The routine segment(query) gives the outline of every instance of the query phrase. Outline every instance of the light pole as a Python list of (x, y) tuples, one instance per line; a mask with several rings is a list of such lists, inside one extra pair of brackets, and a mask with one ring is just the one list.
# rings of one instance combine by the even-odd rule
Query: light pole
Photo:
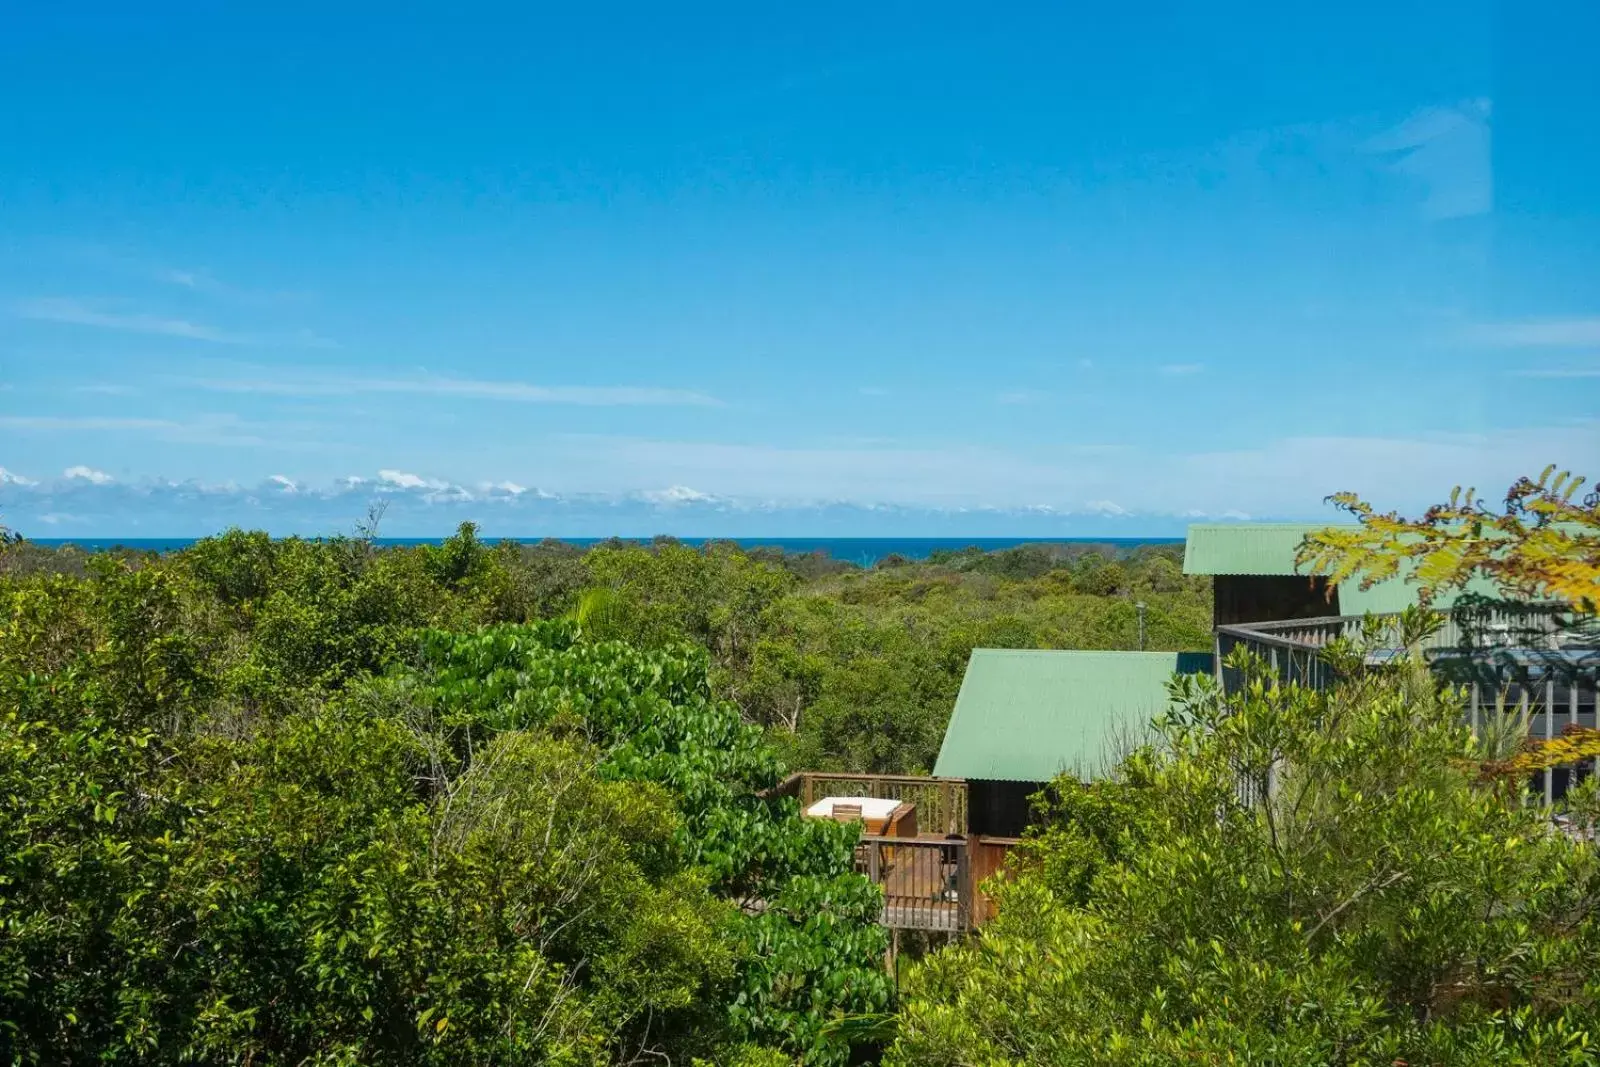
[(1146, 604), (1141, 601), (1135, 604), (1138, 620), (1138, 650), (1143, 651), (1146, 647)]

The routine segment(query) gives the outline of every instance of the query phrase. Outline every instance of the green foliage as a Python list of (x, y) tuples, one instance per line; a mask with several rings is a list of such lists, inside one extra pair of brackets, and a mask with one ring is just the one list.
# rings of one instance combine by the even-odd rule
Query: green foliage
[(959, 552), (935, 562), (844, 574), (790, 593), (764, 610), (760, 637), (745, 668), (728, 670), (727, 688), (749, 717), (791, 737), (792, 761), (801, 766), (837, 770), (916, 773), (932, 768), (972, 648), (1135, 648), (1139, 631), (1134, 596), (1148, 602), (1148, 648), (1177, 650), (1209, 647), (1209, 589), (1202, 580), (1186, 579), (1170, 556), (1152, 553), (1118, 562), (1092, 552), (1053, 557), (1040, 545), (995, 553)]
[(1271, 1064), (1577, 1064), (1594, 1062), (1600, 1038), (1600, 862), (1593, 845), (1554, 831), (1546, 814), (1480, 783), (1470, 766), (1477, 747), (1460, 724), (1460, 706), (1415, 663), (1363, 672), (1331, 694), (1271, 686), (1261, 665), (1238, 659), (1253, 680), (1239, 697), (1224, 699), (1206, 679), (1178, 683), (1160, 746), (1131, 755), (1114, 781), (1058, 784), (1046, 828), (1026, 847), (1024, 871), (999, 887), (1000, 912), (978, 939), (934, 956), (912, 976), (892, 1063), (1163, 1064), (1227, 1062)]
[[(129, 619), (113, 617), (121, 641), (87, 646), (47, 675), (6, 671), (0, 773), (0, 1052), (17, 1061), (458, 1063), (528, 1058), (553, 1063), (604, 1063), (646, 1048), (707, 1049), (723, 1031), (716, 993), (730, 982), (739, 945), (732, 906), (715, 898), (680, 848), (680, 815), (663, 789), (601, 776), (596, 753), (573, 741), (503, 732), (452, 775), (433, 779), (432, 738), (398, 716), (373, 715), (371, 706), (326, 706), (257, 722), (245, 738), (169, 729), (170, 707), (182, 692), (168, 686), (160, 635), (138, 635)], [(115, 606), (137, 622), (157, 595), (124, 578)], [(27, 636), (13, 614), (6, 638)]]
[(585, 738), (600, 755), (598, 772), (607, 778), (655, 784), (672, 796), (683, 815), (676, 846), (719, 896), (745, 905), (734, 928), (742, 953), (728, 1021), (746, 1039), (807, 1051), (809, 1063), (840, 1060), (848, 1050), (824, 1033), (824, 1024), (841, 1013), (881, 1011), (889, 1004), (890, 986), (881, 966), (886, 937), (875, 921), (882, 900), (877, 889), (850, 870), (855, 828), (800, 819), (792, 800), (772, 805), (755, 794), (777, 782), (780, 768), (759, 729), (742, 721), (734, 707), (711, 697), (704, 654), (691, 648), (640, 651), (620, 642), (583, 642), (569, 623), (501, 628), (466, 635), (434, 632), (425, 639), (422, 665), (390, 685), (447, 729), (456, 758), (502, 731), (538, 728)]
[(1472, 488), (1455, 487), (1447, 501), (1431, 508), (1414, 521), (1393, 512), (1381, 513), (1353, 492), (1338, 493), (1328, 499), (1359, 520), (1355, 528), (1331, 528), (1308, 536), (1297, 553), (1297, 562), (1336, 581), (1361, 580), (1362, 587), (1403, 574), (1426, 605), (1438, 593), (1460, 590), (1474, 577), (1486, 577), (1505, 595), (1516, 600), (1555, 600), (1593, 617), (1600, 608), (1600, 490), (1577, 496), (1588, 480), (1550, 465), (1535, 479), (1524, 477), (1510, 486), (1499, 509), (1487, 506)]
[(667, 538), (648, 546), (618, 541), (598, 546), (584, 558), (591, 589), (571, 600), (592, 632), (651, 648), (688, 639), (709, 649), (711, 683), (751, 721), (766, 727), (793, 764), (823, 769), (914, 773), (931, 768), (972, 647), (1133, 648), (1139, 631), (1133, 600), (1148, 601), (1149, 648), (1178, 650), (1209, 647), (1209, 583), (1182, 575), (1176, 547), (1144, 548), (1118, 556), (1110, 547), (1031, 545), (987, 554), (975, 549), (943, 554), (926, 563), (887, 559), (870, 571), (762, 550), (746, 553), (724, 542), (697, 551)]
[[(128, 1062), (372, 1063), (551, 1062), (841, 1063), (867, 1055), (893, 1032), (879, 892), (851, 870), (855, 828), (800, 817), (793, 800), (763, 801), (787, 754), (817, 767), (911, 769), (931, 764), (971, 646), (1130, 646), (1133, 595), (1149, 601), (1155, 646), (1204, 644), (1205, 592), (1160, 552), (1122, 557), (1032, 548), (863, 571), (820, 558), (713, 545), (486, 545), (468, 524), (440, 546), (380, 549), (369, 535), (314, 541), (233, 530), (170, 555), (52, 550), (24, 543), (0, 548), (0, 1060), (25, 1063)], [(1115, 582), (1084, 577), (1117, 566)]]
[[(1176, 545), (1124, 551), (1094, 546), (1030, 545), (987, 554), (973, 549), (866, 571), (824, 557), (714, 543), (697, 550), (666, 538), (649, 545), (614, 540), (586, 551), (558, 542), (487, 546), (468, 523), (441, 546), (379, 549), (366, 536), (317, 542), (233, 530), (167, 557), (116, 556), (129, 570), (154, 569), (170, 575), (184, 604), (187, 627), (202, 639), (213, 674), (236, 714), (285, 708), (405, 656), (411, 630), (569, 617), (594, 638), (617, 638), (647, 649), (692, 642), (708, 649), (710, 684), (750, 722), (761, 726), (793, 765), (848, 771), (917, 772), (931, 768), (972, 647), (1133, 648), (1138, 638), (1135, 599), (1148, 603), (1148, 648), (1169, 650), (1209, 648), (1209, 584), (1182, 574)], [(23, 545), (0, 551), (0, 570), (23, 582), (51, 572), (86, 575), (85, 554)]]
[[(757, 798), (781, 770), (762, 730), (712, 694), (706, 653), (669, 643), (650, 650), (589, 638), (572, 621), (503, 625), (593, 583), (544, 580), (515, 547), (485, 547), (468, 527), (441, 547), (382, 551), (361, 538), (314, 542), (231, 532), (168, 558), (93, 556), (79, 575), (12, 569), (0, 602), (0, 1060), (31, 1063), (114, 1062), (386, 1063), (711, 1061), (844, 1063), (855, 1038), (829, 1023), (890, 1008), (877, 890), (851, 871), (852, 827), (800, 819), (794, 803)], [(738, 612), (702, 602), (701, 624), (736, 652)], [(738, 563), (754, 584), (784, 589), (793, 579), (765, 564)]]

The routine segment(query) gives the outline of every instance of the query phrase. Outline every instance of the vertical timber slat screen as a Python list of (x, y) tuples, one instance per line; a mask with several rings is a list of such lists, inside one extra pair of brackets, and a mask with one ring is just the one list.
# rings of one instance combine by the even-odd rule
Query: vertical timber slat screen
[(963, 838), (901, 838), (872, 835), (860, 839), (864, 856), (858, 856), (858, 869), (883, 888), (884, 904), (881, 922), (887, 927), (957, 933), (970, 929), (973, 914), (968, 841)]

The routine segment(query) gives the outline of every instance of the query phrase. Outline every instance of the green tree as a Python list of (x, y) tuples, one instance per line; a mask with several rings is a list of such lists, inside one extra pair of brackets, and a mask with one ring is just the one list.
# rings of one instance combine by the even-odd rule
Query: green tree
[(1510, 597), (1563, 601), (1592, 615), (1600, 609), (1600, 490), (1577, 497), (1587, 479), (1558, 471), (1552, 464), (1536, 479), (1523, 478), (1510, 487), (1499, 510), (1486, 505), (1472, 489), (1455, 488), (1446, 503), (1435, 506), (1413, 521), (1392, 512), (1383, 514), (1351, 492), (1330, 498), (1359, 521), (1353, 529), (1332, 528), (1307, 537), (1298, 560), (1337, 581), (1360, 578), (1364, 587), (1406, 571), (1425, 603), (1438, 592), (1460, 589), (1475, 575), (1489, 578)]
[[(507, 730), (482, 733), (468, 759), (443, 758), (449, 737), (366, 685), (332, 701), (240, 724), (205, 714), (214, 693), (185, 634), (168, 574), (109, 566), (97, 584), (55, 580), (10, 596), (0, 648), (0, 1050), (7, 1062), (418, 1063), (500, 1062), (607, 1063), (643, 1056), (691, 1057), (732, 1039), (724, 1000), (742, 944), (733, 904), (712, 894), (671, 791), (645, 780), (618, 780), (582, 740)], [(615, 696), (620, 682), (601, 673), (590, 681)]]
[(836, 1017), (887, 1009), (891, 987), (881, 967), (886, 938), (876, 921), (882, 898), (876, 888), (852, 871), (855, 828), (801, 818), (793, 801), (766, 802), (756, 794), (777, 783), (781, 767), (759, 729), (742, 721), (735, 707), (711, 696), (704, 653), (686, 648), (641, 651), (620, 642), (588, 642), (569, 624), (497, 628), (467, 634), (431, 633), (418, 671), (401, 673), (385, 686), (388, 697), (409, 703), (429, 714), (457, 760), (506, 731), (539, 730), (580, 736), (596, 750), (602, 777), (659, 787), (673, 798), (683, 818), (677, 840), (682, 853), (715, 894), (740, 906), (733, 932), (741, 947), (726, 1018), (734, 1034), (746, 1041), (780, 1046), (822, 1064), (843, 1061), (850, 1048), (826, 1028)]

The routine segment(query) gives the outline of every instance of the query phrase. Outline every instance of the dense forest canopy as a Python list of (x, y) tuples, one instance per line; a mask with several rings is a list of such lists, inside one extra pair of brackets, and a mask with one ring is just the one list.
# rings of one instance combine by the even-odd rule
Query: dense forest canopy
[(979, 645), (1133, 644), (1135, 596), (1147, 601), (1149, 640), (1158, 647), (1202, 642), (1207, 596), (1166, 549), (1118, 554), (1043, 546), (861, 568), (720, 544), (489, 545), (468, 525), (440, 545), (381, 549), (367, 536), (311, 541), (235, 530), (166, 556), (5, 546), (0, 644), (0, 1038), (5, 1060), (28, 1062), (466, 1063), (845, 1062), (873, 1033), (848, 1024), (892, 1008), (877, 889), (852, 870), (853, 827), (800, 819), (794, 802), (760, 797), (797, 758), (825, 768), (919, 770), (931, 765), (970, 648)]
[[(0, 1060), (16, 1063), (456, 1064), (1120, 1064), (1587, 1065), (1600, 1056), (1600, 794), (1591, 774), (1550, 811), (1522, 791), (1527, 770), (1594, 758), (1594, 730), (1533, 744), (1513, 719), (1471, 734), (1460, 700), (1415, 652), (1438, 618), (1408, 614), (1399, 658), (1342, 639), (1327, 647), (1331, 689), (1280, 685), (1243, 650), (1230, 664), (1254, 683), (1224, 694), (1209, 677), (1178, 680), (1152, 738), (1098, 782), (1061, 778), (1035, 797), (1036, 825), (988, 889), (999, 909), (991, 923), (890, 976), (879, 888), (855, 872), (856, 826), (808, 819), (770, 790), (787, 768), (926, 772), (973, 647), (1135, 648), (1180, 649), (1208, 647), (1210, 582), (1183, 576), (1178, 549), (1038, 545), (860, 567), (722, 543), (486, 544), (466, 525), (440, 545), (384, 549), (365, 536), (312, 541), (235, 530), (168, 555), (49, 550), (10, 538), (0, 550)], [(1565, 580), (1593, 563), (1593, 541), (1531, 520), (1510, 550)], [(1384, 567), (1383, 545), (1355, 539), (1349, 573)], [(1448, 535), (1430, 543), (1461, 579)], [(1367, 533), (1380, 543), (1400, 521), (1385, 517)]]
[(359, 539), (313, 543), (235, 532), (164, 558), (9, 555), (0, 639), (0, 1043), (9, 1061), (217, 1061), (294, 1063), (629, 1062), (658, 1057), (734, 1059), (780, 1049), (823, 1064), (847, 1058), (849, 1043), (824, 1029), (836, 1017), (889, 1007), (876, 889), (851, 870), (852, 828), (800, 819), (793, 801), (766, 802), (756, 794), (777, 782), (781, 764), (762, 731), (712, 690), (704, 651), (665, 638), (646, 649), (587, 633), (575, 617), (522, 622), (546, 596), (553, 611), (587, 582), (524, 565), (517, 549), (482, 546), (469, 529), (438, 547), (384, 552)]
[[(827, 770), (924, 773), (932, 767), (972, 647), (1136, 649), (1140, 634), (1138, 604), (1144, 604), (1146, 646), (1160, 651), (1209, 649), (1210, 582), (1181, 573), (1182, 545), (1160, 544), (1129, 549), (1087, 544), (1035, 544), (994, 552), (954, 550), (917, 563), (891, 556), (868, 570), (816, 553), (796, 554), (717, 541), (698, 549), (664, 537), (648, 544), (616, 539), (587, 550), (564, 542), (485, 544), (466, 526), (442, 546), (380, 547), (363, 538), (311, 541), (236, 530), (168, 555), (129, 553), (96, 556), (76, 549), (15, 545), (0, 562), (13, 582), (56, 574), (91, 578), (109, 560), (171, 576), (190, 609), (184, 618), (209, 648), (249, 658), (279, 686), (314, 688), (382, 667), (420, 624), (448, 628), (582, 616), (586, 633), (652, 649), (687, 642), (708, 650), (711, 686), (774, 742), (792, 766)], [(224, 639), (229, 631), (249, 633), (248, 643)]]

